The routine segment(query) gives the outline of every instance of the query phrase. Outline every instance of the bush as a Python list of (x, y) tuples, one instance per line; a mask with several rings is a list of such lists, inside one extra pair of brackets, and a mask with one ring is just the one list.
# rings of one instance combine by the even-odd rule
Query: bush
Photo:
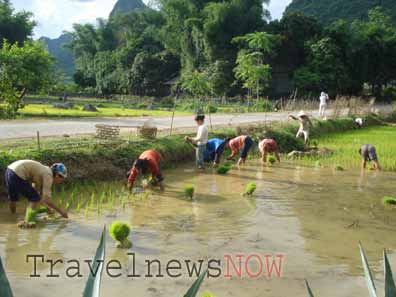
[(205, 112), (208, 113), (215, 113), (219, 110), (218, 109), (216, 106), (212, 105), (207, 105), (205, 108)]

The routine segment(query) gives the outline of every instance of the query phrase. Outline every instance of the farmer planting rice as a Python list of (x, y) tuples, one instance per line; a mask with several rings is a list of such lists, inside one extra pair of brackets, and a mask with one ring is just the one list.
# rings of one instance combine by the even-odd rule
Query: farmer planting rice
[(280, 163), (279, 151), (277, 142), (273, 139), (263, 139), (259, 144), (259, 149), (262, 155), (262, 162), (265, 163), (267, 162), (267, 155), (270, 154), (274, 154), (278, 162)]
[(204, 155), (205, 162), (213, 162), (213, 167), (217, 167), (220, 163), (221, 162), (221, 158), (224, 152), (226, 146), (230, 140), (229, 138), (225, 140), (217, 138), (213, 138), (208, 141)]
[(310, 119), (307, 114), (303, 111), (300, 111), (297, 116), (298, 117), (295, 117), (291, 115), (289, 116), (291, 119), (299, 121), (300, 125), (300, 127), (296, 135), (297, 138), (302, 137), (304, 137), (305, 144), (307, 145), (309, 141), (309, 130), (311, 125), (312, 127), (312, 123)]
[(203, 115), (198, 115), (194, 118), (198, 126), (198, 129), (197, 134), (195, 138), (187, 137), (186, 135), (185, 140), (188, 142), (196, 146), (196, 162), (198, 169), (203, 170), (204, 168), (204, 158), (206, 147), (208, 140), (208, 132), (209, 134), (208, 128), (205, 124), (205, 116)]
[(67, 212), (56, 205), (51, 201), (52, 189), (52, 184), (61, 184), (67, 176), (67, 168), (61, 163), (54, 164), (50, 167), (44, 165), (36, 161), (30, 160), (19, 160), (9, 165), (6, 170), (5, 175), (5, 182), (8, 193), (9, 201), (9, 206), (12, 213), (16, 213), (16, 204), (20, 196), (27, 198), (29, 202), (29, 207), (33, 210), (37, 210), (41, 203), (47, 205), (50, 211), (55, 210), (64, 218), (68, 218)]
[(164, 179), (160, 170), (159, 165), (161, 159), (161, 155), (157, 151), (153, 150), (147, 150), (141, 154), (139, 158), (135, 161), (131, 170), (127, 174), (128, 179), (127, 184), (128, 189), (132, 189), (136, 179), (139, 174), (145, 175), (150, 174), (152, 175), (150, 182), (150, 185), (155, 186), (159, 186), (160, 190), (164, 190), (163, 180)]
[(365, 169), (367, 164), (367, 162), (373, 162), (373, 166), (375, 170), (381, 170), (381, 168), (378, 159), (375, 146), (370, 144), (364, 144), (359, 150), (359, 154), (361, 155), (362, 159), (362, 169)]
[(238, 165), (244, 164), (246, 161), (248, 154), (254, 143), (252, 139), (248, 136), (239, 136), (229, 141), (228, 145), (233, 153), (226, 159), (229, 160), (234, 160), (234, 159), (240, 151), (241, 152), (240, 157), (237, 164)]

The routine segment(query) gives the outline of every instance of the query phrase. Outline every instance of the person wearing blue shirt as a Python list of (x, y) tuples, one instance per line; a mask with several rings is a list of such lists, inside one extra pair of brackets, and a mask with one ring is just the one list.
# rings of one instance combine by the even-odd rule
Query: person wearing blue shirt
[(229, 139), (223, 140), (224, 139), (214, 138), (207, 141), (206, 149), (204, 155), (205, 162), (214, 162), (214, 167), (218, 166), (221, 160), (222, 155), (226, 147), (227, 142), (229, 142)]

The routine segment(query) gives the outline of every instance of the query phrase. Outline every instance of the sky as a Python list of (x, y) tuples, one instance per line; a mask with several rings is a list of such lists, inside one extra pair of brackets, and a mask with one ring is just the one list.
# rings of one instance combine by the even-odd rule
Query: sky
[[(36, 38), (43, 36), (54, 38), (58, 37), (64, 30), (71, 30), (74, 23), (93, 23), (98, 17), (107, 18), (117, 0), (10, 0), (17, 11), (25, 10), (32, 12), (38, 25), (35, 29), (34, 36)], [(285, 8), (292, 0), (272, 0), (269, 9), (273, 19), (281, 17)], [(143, 0), (144, 2), (148, 2), (149, 0)]]

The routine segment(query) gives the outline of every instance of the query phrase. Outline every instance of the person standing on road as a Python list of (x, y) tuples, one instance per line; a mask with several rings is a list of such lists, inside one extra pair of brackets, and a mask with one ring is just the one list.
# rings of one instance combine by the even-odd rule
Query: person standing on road
[(58, 163), (54, 164), (50, 167), (46, 166), (36, 161), (30, 160), (19, 160), (9, 165), (6, 170), (5, 175), (5, 182), (8, 193), (10, 210), (12, 213), (16, 213), (16, 205), (20, 196), (27, 198), (32, 209), (34, 210), (38, 209), (40, 203), (46, 205), (51, 210), (49, 211), (56, 210), (63, 218), (68, 218), (68, 215), (66, 211), (56, 205), (51, 201), (52, 189), (52, 184), (61, 184), (67, 176), (67, 170), (63, 163)]
[(275, 156), (278, 162), (280, 163), (280, 159), (278, 146), (277, 142), (273, 139), (263, 139), (259, 144), (259, 149), (262, 155), (262, 162), (265, 163), (267, 162), (267, 155), (271, 153), (273, 153)]
[(197, 134), (195, 138), (193, 138), (186, 136), (185, 139), (187, 142), (191, 143), (196, 146), (196, 160), (197, 168), (200, 170), (204, 170), (204, 156), (208, 140), (208, 136), (209, 132), (208, 128), (205, 124), (205, 116), (203, 115), (197, 115), (195, 119), (196, 122), (198, 126), (198, 129)]
[(304, 111), (300, 111), (297, 116), (297, 117), (290, 115), (289, 118), (299, 121), (300, 125), (299, 129), (296, 135), (297, 138), (302, 137), (304, 137), (305, 144), (306, 146), (309, 142), (309, 134), (310, 126), (312, 126), (312, 122), (308, 116)]
[(147, 150), (140, 155), (138, 159), (134, 163), (132, 168), (127, 174), (128, 181), (126, 186), (131, 190), (134, 184), (136, 179), (140, 173), (143, 175), (151, 174), (152, 176), (150, 181), (150, 185), (155, 186), (159, 186), (160, 190), (164, 191), (163, 181), (164, 179), (160, 170), (159, 165), (161, 158), (161, 154), (154, 150)]
[(229, 160), (234, 160), (234, 159), (239, 152), (241, 152), (240, 157), (237, 163), (238, 166), (245, 163), (249, 152), (252, 147), (254, 143), (254, 141), (248, 136), (244, 135), (235, 138), (229, 141), (228, 145), (231, 150), (232, 154), (226, 159)]
[(365, 169), (367, 164), (367, 162), (373, 162), (373, 166), (375, 170), (381, 170), (381, 167), (379, 163), (377, 154), (375, 146), (370, 144), (363, 144), (359, 150), (359, 154), (361, 155), (362, 159), (362, 169)]
[(319, 108), (319, 116), (323, 118), (325, 118), (325, 113), (327, 105), (327, 101), (329, 100), (329, 97), (327, 93), (323, 92), (321, 92), (321, 94), (319, 98), (320, 103)]

